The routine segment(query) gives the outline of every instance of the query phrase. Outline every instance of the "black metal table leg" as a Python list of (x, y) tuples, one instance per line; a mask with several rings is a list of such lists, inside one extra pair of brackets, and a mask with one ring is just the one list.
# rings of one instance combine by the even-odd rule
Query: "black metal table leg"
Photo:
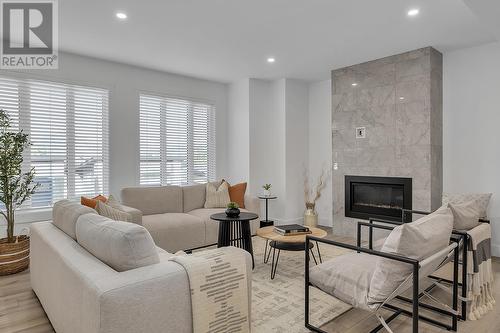
[(318, 251), (319, 262), (322, 263), (322, 259), (319, 246), (318, 242), (316, 240), (315, 244), (316, 242), (317, 253)]
[(276, 249), (277, 248), (273, 247), (272, 265), (271, 266), (271, 279), (274, 279), (276, 272), (279, 260), (280, 252), (281, 250), (278, 249), (278, 253), (275, 261), (275, 255)]

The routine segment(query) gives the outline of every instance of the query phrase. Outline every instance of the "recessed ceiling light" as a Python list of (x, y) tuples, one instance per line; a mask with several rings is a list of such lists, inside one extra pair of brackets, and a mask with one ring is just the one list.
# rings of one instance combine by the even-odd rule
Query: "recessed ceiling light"
[(277, 60), (273, 57), (269, 57), (268, 59), (267, 57), (267, 62), (269, 63), (273, 63)]
[(353, 86), (357, 86), (359, 84), (355, 83), (350, 84)]
[(406, 99), (402, 96), (398, 98), (400, 99), (398, 100), (402, 100)]
[(123, 20), (127, 19), (127, 14), (123, 12), (117, 12), (116, 15), (117, 18), (121, 20)]
[(407, 14), (409, 16), (415, 16), (419, 14), (419, 9), (410, 9)]

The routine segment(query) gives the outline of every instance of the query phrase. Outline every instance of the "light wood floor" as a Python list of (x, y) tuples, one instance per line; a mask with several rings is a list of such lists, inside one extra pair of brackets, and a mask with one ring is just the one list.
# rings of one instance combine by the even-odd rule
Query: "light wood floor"
[[(12, 333), (16, 332), (31, 333), (41, 333), (54, 332), (37, 298), (31, 289), (29, 273), (24, 272), (19, 274), (0, 278), (0, 333)], [(496, 283), (493, 291), (498, 304), (494, 310), (478, 321), (459, 322), (459, 332), (490, 333), (500, 333), (500, 259), (495, 258), (493, 265)], [(369, 317), (367, 312), (352, 310), (324, 327), (328, 332), (357, 333), (368, 332), (378, 324), (375, 318)], [(400, 316), (389, 325), (396, 332), (411, 332), (411, 318)], [(447, 332), (433, 326), (421, 322), (420, 333)], [(343, 242), (350, 242), (350, 239), (328, 235), (331, 238)]]

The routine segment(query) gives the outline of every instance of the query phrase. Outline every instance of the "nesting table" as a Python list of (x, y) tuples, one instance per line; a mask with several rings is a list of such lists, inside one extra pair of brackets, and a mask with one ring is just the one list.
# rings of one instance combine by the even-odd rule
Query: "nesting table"
[(270, 200), (277, 199), (277, 196), (267, 195), (261, 195), (257, 197), (260, 199), (265, 200), (265, 220), (261, 220), (260, 222), (260, 226), (261, 228), (269, 226), (272, 226), (274, 223), (274, 221), (268, 219), (268, 201)]
[[(273, 226), (268, 226), (257, 230), (257, 236), (266, 239), (266, 245), (264, 255), (264, 263), (268, 263), (272, 251), (271, 275), (271, 279), (274, 279), (277, 268), (281, 250), (288, 251), (305, 251), (305, 244), (306, 236), (308, 235), (320, 238), (326, 237), (327, 233), (325, 230), (319, 228), (309, 227), (309, 229), (313, 233), (288, 236), (285, 236), (275, 232)], [(307, 250), (311, 251), (312, 257), (316, 264), (323, 261), (322, 260), (318, 242), (310, 242), (309, 249)], [(317, 260), (313, 250), (315, 246), (319, 260)], [(277, 255), (275, 254), (277, 249)], [(269, 252), (268, 249), (268, 244), (269, 246)]]

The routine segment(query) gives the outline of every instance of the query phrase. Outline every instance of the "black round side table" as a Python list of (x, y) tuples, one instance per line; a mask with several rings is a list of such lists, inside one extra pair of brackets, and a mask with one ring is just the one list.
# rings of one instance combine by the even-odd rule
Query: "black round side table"
[(250, 221), (258, 218), (258, 215), (253, 213), (241, 212), (238, 217), (229, 217), (224, 213), (218, 213), (210, 216), (211, 219), (219, 222), (217, 247), (233, 246), (241, 248), (250, 253), (252, 257), (252, 267), (254, 267), (253, 247), (251, 237)]
[(261, 228), (274, 225), (274, 221), (268, 219), (268, 200), (277, 199), (277, 196), (270, 196), (262, 195), (257, 197), (260, 199), (266, 200), (265, 201), (266, 208), (265, 211), (266, 216), (265, 220), (261, 220), (260, 222), (260, 226)]

